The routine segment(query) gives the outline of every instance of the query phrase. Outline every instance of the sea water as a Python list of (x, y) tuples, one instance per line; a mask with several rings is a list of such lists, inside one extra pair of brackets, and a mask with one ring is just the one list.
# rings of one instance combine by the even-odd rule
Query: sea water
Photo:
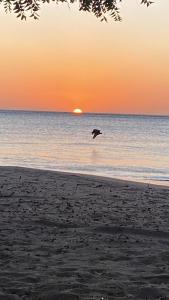
[[(82, 114), (47, 112), (15, 111), (0, 111), (0, 165), (5, 166), (19, 166), (35, 168), (97, 175), (115, 178), (167, 185), (169, 185), (169, 116), (122, 115), (106, 114)], [(93, 139), (91, 133), (94, 128), (100, 129), (102, 134)]]

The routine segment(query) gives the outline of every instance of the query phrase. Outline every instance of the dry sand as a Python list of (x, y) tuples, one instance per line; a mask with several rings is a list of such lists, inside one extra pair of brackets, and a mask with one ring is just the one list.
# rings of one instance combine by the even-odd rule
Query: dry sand
[(109, 179), (98, 177), (13, 167), (0, 167), (0, 300), (17, 300), (21, 299), (46, 300), (110, 299), (114, 300), (131, 299), (135, 300), (142, 299), (169, 299), (169, 188)]

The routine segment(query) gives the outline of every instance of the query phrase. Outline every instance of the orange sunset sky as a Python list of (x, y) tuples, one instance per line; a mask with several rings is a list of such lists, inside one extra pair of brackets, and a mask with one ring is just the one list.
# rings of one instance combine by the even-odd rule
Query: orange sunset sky
[(0, 30), (1, 44), (0, 67), (0, 109), (18, 109), (64, 111), (72, 111), (75, 107), (79, 107), (86, 112), (138, 113), (151, 114), (169, 114), (169, 0), (158, 0), (149, 8), (139, 4), (139, 0), (122, 1), (121, 8), (121, 14), (124, 22), (116, 23), (111, 18), (107, 23), (103, 23), (88, 13), (78, 12), (76, 4), (68, 8), (67, 4), (57, 4), (44, 5), (41, 10), (40, 21), (34, 21), (29, 19), (25, 22), (19, 20), (11, 14), (6, 15), (1, 4), (0, 9), (1, 26)]

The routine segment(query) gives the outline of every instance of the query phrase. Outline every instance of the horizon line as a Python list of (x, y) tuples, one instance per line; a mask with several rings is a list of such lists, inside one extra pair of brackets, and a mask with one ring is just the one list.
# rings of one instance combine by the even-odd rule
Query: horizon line
[[(84, 111), (86, 112), (83, 112), (79, 115), (78, 116), (86, 114), (95, 114), (110, 115), (114, 115), (121, 116), (119, 115), (130, 116), (141, 116), (164, 117), (169, 117), (169, 114), (162, 114), (144, 113), (126, 113), (104, 112), (90, 112)], [(76, 114), (72, 112), (74, 111), (60, 111), (50, 110), (30, 109), (26, 109), (20, 108), (22, 109), (16, 108), (0, 108), (0, 112), (27, 112), (44, 113), (60, 113), (71, 114), (75, 115)]]

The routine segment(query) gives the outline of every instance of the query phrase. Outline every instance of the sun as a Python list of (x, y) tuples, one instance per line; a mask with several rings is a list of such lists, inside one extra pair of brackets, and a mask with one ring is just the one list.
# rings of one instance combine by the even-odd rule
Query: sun
[(83, 113), (82, 109), (78, 108), (75, 108), (73, 111), (73, 113), (78, 114), (82, 114)]

